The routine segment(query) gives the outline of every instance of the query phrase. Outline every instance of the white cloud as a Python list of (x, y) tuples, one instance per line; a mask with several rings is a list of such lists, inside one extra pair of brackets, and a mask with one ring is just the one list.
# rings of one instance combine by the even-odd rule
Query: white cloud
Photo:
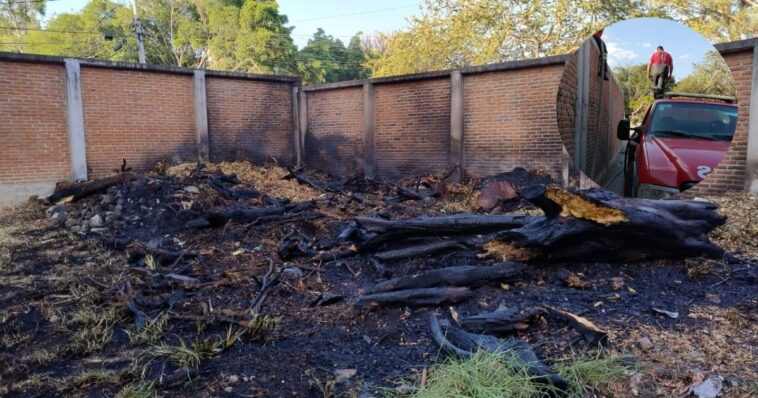
[(643, 44), (642, 42), (642, 47), (645, 48), (652, 48), (652, 43), (648, 42), (644, 42)]
[(690, 58), (690, 54), (688, 53), (686, 53), (679, 56), (679, 59), (688, 59)]
[(619, 65), (633, 60), (639, 56), (637, 52), (623, 47), (619, 44), (615, 42), (609, 41), (606, 44), (608, 52), (608, 60), (611, 65)]

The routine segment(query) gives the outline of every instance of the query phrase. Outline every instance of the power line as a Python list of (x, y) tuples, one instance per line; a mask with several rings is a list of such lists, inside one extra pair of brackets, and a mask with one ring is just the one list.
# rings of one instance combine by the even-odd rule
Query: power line
[(25, 27), (21, 28), (17, 28), (5, 26), (0, 26), (0, 29), (13, 30), (19, 30), (32, 31), (52, 33), (59, 33), (82, 34), (95, 34), (99, 35), (103, 33), (100, 32), (92, 31), (68, 31), (49, 29), (29, 28)]
[(335, 15), (318, 17), (311, 18), (291, 21), (288, 22), (292, 23), (305, 22), (319, 20), (344, 17), (350, 16), (363, 15), (377, 13), (399, 9), (414, 7), (418, 4), (409, 4), (409, 5), (380, 9), (373, 10)]
[(42, 3), (56, 1), (58, 0), (24, 0), (22, 1), (9, 1), (0, 3), (0, 5), (6, 5), (21, 4), (38, 3)]

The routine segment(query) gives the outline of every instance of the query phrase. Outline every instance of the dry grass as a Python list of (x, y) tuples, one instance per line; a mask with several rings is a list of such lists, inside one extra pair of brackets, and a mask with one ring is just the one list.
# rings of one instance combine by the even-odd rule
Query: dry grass
[[(750, 386), (758, 386), (758, 353), (755, 349), (758, 345), (758, 323), (755, 322), (754, 315), (748, 314), (737, 308), (725, 308), (710, 306), (692, 306), (687, 317), (702, 321), (701, 326), (693, 328), (678, 327), (673, 330), (660, 328), (652, 325), (640, 325), (621, 344), (631, 351), (636, 352), (641, 360), (649, 363), (648, 371), (642, 375), (643, 382), (652, 383), (667, 396), (673, 396), (685, 391), (687, 387), (699, 374), (708, 373), (738, 380), (740, 386), (735, 388), (726, 383), (724, 392), (726, 396), (744, 397), (751, 396)], [(655, 344), (651, 350), (644, 352), (639, 349), (636, 343), (642, 337), (647, 337)], [(745, 304), (745, 308), (757, 308), (758, 299)], [(665, 369), (665, 375), (656, 374), (654, 369)]]
[[(256, 166), (247, 161), (238, 162), (224, 162), (213, 164), (206, 164), (203, 170), (212, 173), (218, 171), (228, 174), (235, 174), (244, 184), (252, 186), (256, 190), (269, 193), (295, 201), (309, 200), (319, 198), (322, 192), (301, 184), (294, 179), (286, 180), (281, 179), (290, 173), (285, 168), (273, 165), (261, 166)], [(196, 163), (183, 163), (166, 169), (166, 175), (187, 177), (196, 168)]]
[(758, 197), (749, 195), (748, 193), (731, 193), (720, 197), (707, 197), (706, 199), (716, 204), (720, 207), (719, 211), (728, 217), (726, 224), (714, 231), (711, 235), (712, 238), (717, 244), (730, 251), (742, 253), (753, 259), (758, 259)]

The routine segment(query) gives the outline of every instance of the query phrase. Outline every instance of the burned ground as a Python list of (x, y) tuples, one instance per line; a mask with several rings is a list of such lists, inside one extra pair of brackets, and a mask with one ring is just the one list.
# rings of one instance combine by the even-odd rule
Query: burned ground
[[(711, 235), (728, 250), (725, 256), (640, 262), (530, 263), (524, 272), (499, 284), (474, 288), (474, 297), (456, 304), (417, 308), (404, 306), (372, 308), (354, 306), (365, 290), (386, 279), (449, 266), (493, 264), (471, 248), (376, 263), (337, 238), (354, 217), (380, 215), (391, 220), (479, 211), (479, 191), (489, 180), (509, 180), (517, 190), (549, 180), (522, 170), (495, 178), (441, 186), (438, 176), (389, 185), (357, 178), (338, 180), (312, 174), (302, 175), (319, 184), (318, 189), (299, 182), (287, 170), (274, 166), (258, 167), (242, 162), (197, 167), (191, 164), (163, 167), (73, 203), (49, 206), (34, 202), (2, 214), (0, 221), (0, 394), (15, 396), (122, 395), (269, 396), (374, 396), (399, 393), (419, 386), (422, 370), (446, 357), (430, 337), (427, 313), (453, 320), (500, 309), (546, 305), (586, 317), (609, 332), (609, 346), (599, 351), (582, 343), (579, 333), (562, 318), (544, 310), (503, 335), (527, 340), (549, 366), (585, 351), (620, 358), (631, 364), (627, 379), (603, 387), (606, 396), (670, 396), (686, 392), (689, 385), (712, 375), (724, 377), (724, 396), (756, 396), (756, 250), (756, 199), (745, 195), (717, 199), (730, 221)], [(539, 210), (519, 198), (501, 201), (489, 214), (540, 214)], [(239, 222), (233, 210), (276, 207), (283, 211)], [(217, 216), (229, 216), (218, 228), (196, 223), (199, 218), (211, 222)], [(679, 313), (675, 319), (651, 308)]]

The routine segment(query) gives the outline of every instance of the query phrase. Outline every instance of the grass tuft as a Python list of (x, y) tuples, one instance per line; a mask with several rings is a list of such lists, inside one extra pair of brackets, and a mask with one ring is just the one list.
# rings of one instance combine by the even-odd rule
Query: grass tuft
[(115, 397), (118, 398), (154, 398), (159, 396), (155, 389), (154, 383), (140, 382), (142, 383), (135, 383), (129, 384), (123, 387), (118, 393)]
[(515, 358), (511, 360), (492, 353), (481, 350), (468, 360), (463, 360), (452, 358), (442, 364), (432, 367), (429, 372), (428, 382), (425, 387), (416, 391), (411, 397), (418, 398), (453, 397), (488, 398), (501, 397), (526, 398), (547, 396), (546, 388), (533, 382), (533, 377), (527, 374), (525, 369), (519, 366)]
[(80, 350), (86, 353), (97, 351), (101, 349), (111, 340), (114, 326), (123, 319), (123, 314), (122, 310), (115, 307), (111, 307), (104, 309), (90, 305), (84, 305), (72, 316), (68, 324), (78, 326), (78, 330), (73, 334), (72, 341), (73, 348)]
[(150, 320), (141, 328), (132, 327), (126, 330), (125, 331), (129, 338), (131, 345), (148, 344), (156, 344), (166, 333), (168, 329), (168, 324), (169, 318), (168, 314), (164, 313)]
[(604, 356), (600, 353), (593, 355), (586, 353), (582, 353), (562, 360), (557, 364), (556, 368), (558, 372), (564, 379), (568, 381), (570, 388), (568, 396), (580, 398), (586, 396), (585, 391), (606, 391), (610, 388), (612, 384), (621, 382), (628, 378), (632, 367), (617, 357)]

